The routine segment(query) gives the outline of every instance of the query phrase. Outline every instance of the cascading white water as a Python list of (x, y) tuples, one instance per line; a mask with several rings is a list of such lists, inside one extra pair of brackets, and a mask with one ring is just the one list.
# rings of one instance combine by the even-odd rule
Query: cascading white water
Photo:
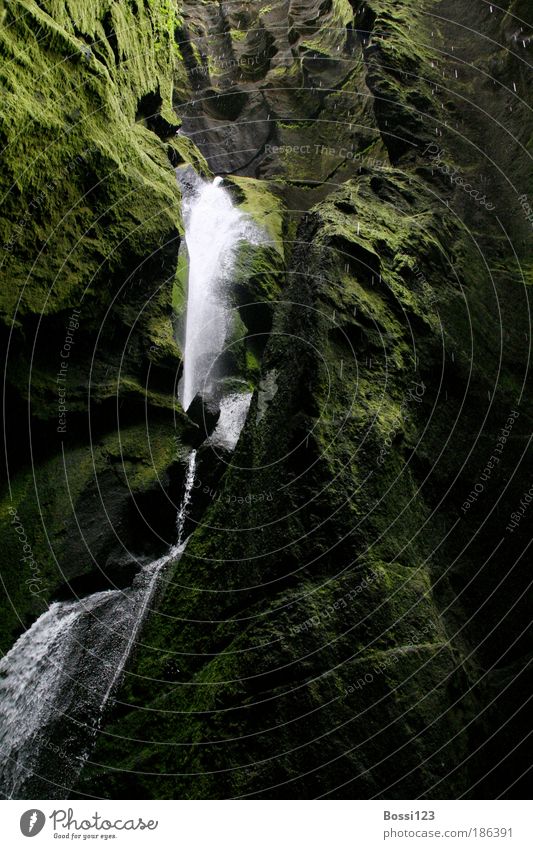
[(231, 325), (232, 313), (229, 303), (229, 295), (235, 247), (240, 239), (256, 240), (257, 232), (249, 218), (233, 205), (230, 195), (222, 186), (220, 177), (216, 177), (212, 183), (201, 183), (199, 188), (193, 196), (184, 200), (185, 237), (189, 263), (184, 355), (184, 370), (180, 390), (180, 399), (186, 411), (198, 393), (205, 397), (210, 395), (216, 382), (216, 362), (223, 349)]
[(184, 528), (188, 510), (191, 500), (196, 471), (196, 457), (197, 453), (194, 449), (190, 454), (185, 482), (184, 496), (179, 510), (177, 516), (176, 526), (177, 530), (177, 544), (179, 550), (183, 543)]
[(183, 497), (177, 516), (177, 542), (167, 554), (142, 569), (129, 588), (95, 593), (78, 601), (56, 602), (23, 634), (0, 663), (0, 790), (7, 797), (34, 797), (63, 798), (74, 783), (92, 746), (97, 728), (109, 699), (118, 686), (126, 663), (150, 608), (162, 569), (181, 554), (186, 544), (183, 534), (195, 478), (196, 450), (189, 457)]

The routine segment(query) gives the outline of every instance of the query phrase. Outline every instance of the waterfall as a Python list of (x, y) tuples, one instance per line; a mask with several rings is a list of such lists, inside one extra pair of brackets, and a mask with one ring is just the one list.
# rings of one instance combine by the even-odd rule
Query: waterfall
[(196, 450), (189, 457), (183, 496), (177, 516), (177, 542), (166, 555), (144, 567), (128, 589), (99, 592), (79, 600), (53, 603), (19, 639), (0, 663), (0, 789), (5, 796), (19, 798), (64, 798), (74, 784), (94, 742), (100, 722), (109, 699), (120, 683), (125, 666), (150, 608), (161, 572), (166, 564), (180, 555), (186, 544), (183, 534), (195, 478)]
[(185, 238), (189, 262), (184, 354), (184, 369), (180, 389), (180, 399), (183, 407), (186, 411), (197, 394), (208, 397), (212, 394), (218, 378), (217, 361), (224, 347), (232, 321), (232, 311), (229, 299), (235, 248), (239, 240), (246, 238), (251, 241), (257, 237), (256, 229), (245, 214), (235, 207), (228, 192), (223, 187), (221, 177), (216, 177), (212, 183), (201, 182), (192, 196), (184, 199)]

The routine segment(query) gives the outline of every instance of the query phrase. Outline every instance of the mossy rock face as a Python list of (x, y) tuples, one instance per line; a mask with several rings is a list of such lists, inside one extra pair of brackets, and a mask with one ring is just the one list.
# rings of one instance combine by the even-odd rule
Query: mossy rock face
[[(146, 628), (145, 641), (123, 689), (122, 702), (151, 707), (151, 742), (140, 750), (124, 738), (139, 739), (144, 723), (142, 711), (124, 711), (107, 727), (111, 735), (122, 732), (120, 754), (110, 735), (101, 736), (96, 759), (103, 767), (89, 769), (79, 789), (114, 796), (121, 786), (136, 794), (207, 796), (254, 794), (264, 797), (319, 795), (319, 787), (337, 788), (336, 797), (369, 796), (386, 792), (398, 799), (409, 785), (455, 793), (460, 784), (446, 778), (448, 761), (465, 757), (465, 740), (455, 737), (461, 721), (447, 710), (463, 696), (468, 680), (459, 649), (451, 645), (435, 601), (427, 559), (430, 542), (416, 530), (429, 521), (429, 510), (405, 461), (419, 428), (414, 410), (424, 393), (421, 382), (413, 383), (413, 364), (404, 329), (409, 320), (423, 340), (434, 332), (431, 317), (423, 314), (424, 293), (408, 286), (398, 269), (398, 256), (416, 236), (402, 224), (407, 188), (401, 174), (389, 178), (388, 192), (398, 196), (399, 209), (385, 209), (374, 197), (370, 179), (341, 189), (301, 224), (282, 303), (278, 304), (259, 384), (239, 446), (214, 501), (171, 576), (158, 613)], [(447, 273), (444, 252), (430, 217), (419, 238), (444, 285)], [(384, 333), (394, 349), (386, 375), (378, 350)], [(389, 727), (402, 758), (391, 755)], [(150, 694), (144, 681), (157, 680), (157, 694)], [(120, 765), (121, 774), (106, 772), (106, 764)], [(473, 710), (467, 697), (461, 711)], [(188, 717), (176, 725), (174, 714)], [(445, 289), (442, 299), (455, 296)]]
[[(521, 639), (503, 660), (497, 642), (510, 647), (527, 621), (522, 595), (528, 580), (527, 569), (508, 578), (504, 594), (496, 589), (525, 539), (502, 538), (501, 521), (478, 530), (473, 505), (460, 509), (494, 448), (494, 435), (514, 421), (489, 502), (499, 514), (510, 515), (525, 481), (522, 469), (515, 482), (532, 419), (532, 406), (521, 390), (528, 353), (528, 306), (521, 280), (531, 283), (527, 226), (502, 175), (489, 178), (481, 150), (516, 181), (529, 167), (505, 138), (506, 126), (523, 140), (533, 137), (530, 117), (492, 85), (480, 86), (465, 66), (472, 53), (460, 31), (467, 22), (469, 37), (484, 24), (479, 46), (484, 69), (521, 90), (526, 66), (497, 45), (513, 40), (513, 13), (528, 18), (519, 0), (502, 17), (459, 4), (416, 3), (412, 1), (292, 3), (288, 29), (284, 3), (250, 4), (244, 12), (205, 2), (197, 13), (188, 3), (186, 27), (204, 37), (205, 78), (195, 75), (197, 91), (185, 121), (211, 164), (275, 185), (294, 217), (281, 233), (288, 272), (282, 290), (275, 292), (270, 256), (261, 256), (256, 286), (276, 306), (250, 412), (236, 452), (174, 572), (123, 687), (121, 701), (99, 740), (95, 766), (86, 771), (79, 790), (104, 795), (210, 798), (246, 795), (311, 798), (325, 793), (346, 798), (458, 797), (506, 752), (502, 739), (478, 764), (467, 757), (492, 734), (484, 709), (531, 657)], [(500, 201), (519, 238), (512, 256), (489, 209), (471, 201), (450, 178), (456, 169)], [(212, 85), (219, 103), (225, 86), (234, 107), (237, 88), (248, 94), (222, 131), (201, 101)], [(516, 691), (509, 703), (502, 695), (490, 721), (503, 724), (520, 701)], [(245, 282), (254, 257), (246, 248), (236, 269)], [(260, 45), (264, 51), (245, 72), (238, 63)], [(472, 685), (492, 662), (510, 665)], [(237, 195), (255, 184), (231, 176)], [(523, 718), (512, 725), (514, 742), (527, 727)], [(487, 635), (486, 610), (499, 627)], [(258, 196), (246, 200), (250, 212), (262, 203)], [(518, 615), (513, 623), (506, 614), (511, 602)], [(478, 434), (482, 409), (486, 431)]]
[[(273, 176), (299, 181), (303, 179), (318, 190), (327, 177), (339, 169), (352, 173), (357, 170), (349, 156), (376, 139), (370, 97), (366, 86), (362, 52), (355, 37), (353, 8), (344, 0), (329, 3), (312, 2), (291, 5), (287, 28), (287, 9), (279, 2), (261, 8), (251, 3), (246, 10), (186, 3), (184, 37), (187, 43), (198, 43), (203, 62), (191, 51), (185, 59), (189, 72), (188, 87), (180, 78), (181, 102), (188, 102), (182, 128), (195, 139), (216, 173), (264, 177)], [(312, 151), (316, 168), (311, 171), (306, 151), (307, 143)], [(334, 153), (325, 154), (321, 150), (331, 148), (333, 133), (335, 137)], [(348, 111), (354, 125), (342, 121)], [(247, 38), (241, 38), (246, 17)], [(342, 109), (337, 108), (339, 97), (345, 101)], [(290, 133), (290, 125), (296, 125), (298, 131)]]
[[(170, 318), (171, 288), (181, 231), (179, 190), (165, 148), (149, 119), (158, 118), (175, 132), (176, 119), (171, 110), (171, 92), (174, 63), (179, 60), (173, 38), (177, 18), (173, 6), (160, 2), (134, 7), (126, 2), (94, 4), (57, 3), (49, 10), (34, 3), (11, 3), (5, 10), (0, 46), (5, 59), (1, 71), (6, 95), (2, 100), (3, 192), (0, 238), (3, 248), (1, 269), (11, 285), (2, 287), (0, 315), (5, 342), (13, 322), (14, 332), (9, 338), (10, 392), (14, 403), (29, 390), (38, 418), (52, 418), (57, 407), (55, 383), (71, 310), (80, 311), (69, 363), (69, 394), (73, 409), (86, 406), (86, 387), (92, 377), (95, 403), (113, 396), (123, 377), (141, 389), (148, 361), (175, 372), (179, 364), (179, 353), (173, 341)], [(86, 367), (90, 349), (96, 350), (97, 364), (90, 377)], [(28, 339), (34, 344), (29, 366)], [(161, 349), (155, 357), (150, 356), (154, 345)]]
[[(140, 5), (117, 0), (109, 18), (106, 4), (53, 3), (53, 16), (32, 2), (14, 4), (3, 39), (8, 186), (6, 221), (0, 221), (6, 271), (16, 283), (3, 298), (5, 338), (20, 294), (9, 364), (13, 433), (27, 420), (26, 395), (40, 436), (33, 480), (24, 450), (15, 456), (11, 496), (1, 505), (8, 554), (7, 585), (24, 622), (8, 613), (3, 646), (40, 611), (28, 580), (38, 587), (30, 560), (21, 563), (21, 528), (48, 585), (46, 600), (68, 591), (54, 556), (74, 589), (128, 578), (132, 561), (122, 553), (115, 529), (139, 561), (161, 550), (182, 482), (187, 448), (204, 438), (176, 406), (175, 387), (181, 360), (169, 319), (184, 312), (186, 268), (174, 167), (193, 167), (207, 178), (223, 172), (236, 200), (267, 235), (263, 245), (240, 245), (235, 268), (235, 339), (259, 332), (267, 347), (235, 346), (235, 369), (256, 391), (234, 456), (200, 448), (187, 551), (169, 570), (112, 712), (105, 717), (95, 753), (75, 792), (112, 798), (332, 797), (343, 798), (492, 798), (508, 791), (507, 764), (520, 776), (530, 764), (520, 745), (530, 728), (522, 703), (530, 667), (526, 522), (510, 533), (504, 527), (530, 484), (532, 401), (525, 391), (530, 342), (531, 231), (517, 198), (532, 172), (526, 154), (533, 137), (532, 118), (512, 90), (525, 97), (531, 85), (523, 55), (515, 55), (515, 15), (527, 19), (527, 2), (515, 0), (503, 15), (462, 3), (409, 0), (309, 0), (288, 4), (184, 2), (182, 22), (165, 1)], [(69, 407), (65, 433), (57, 432), (57, 363), (67, 329), (74, 332), (66, 374)], [(496, 214), (463, 190), (467, 179), (492, 201)], [(86, 449), (87, 387), (91, 387), (92, 460)], [(90, 562), (75, 522), (75, 508), (99, 565)], [(501, 432), (508, 432), (498, 463), (486, 471)], [(40, 97), (33, 76), (50, 78), (50, 99)], [(42, 27), (43, 44), (33, 46), (32, 21)], [(471, 495), (482, 474), (488, 481), (478, 501)], [(29, 380), (28, 340), (37, 339)], [(44, 527), (38, 518), (35, 484), (43, 505)], [(72, 492), (64, 488), (63, 449)], [(473, 67), (472, 37), (481, 29)]]
[[(288, 227), (288, 215), (277, 186), (247, 177), (229, 177), (224, 182), (224, 188), (230, 192), (234, 202), (243, 213), (242, 237), (235, 247), (230, 284), (229, 303), (234, 309), (232, 325), (225, 343), (223, 371), (229, 376), (249, 381), (253, 386), (258, 375), (261, 357), (271, 331), (273, 312), (284, 281), (285, 263), (285, 238)], [(185, 240), (180, 245), (177, 268), (173, 286), (174, 333), (180, 347), (184, 347), (189, 260)], [(179, 179), (190, 185), (193, 191), (197, 177), (188, 166), (178, 168)], [(211, 180), (212, 174), (200, 173)]]
[(177, 133), (175, 137), (169, 140), (167, 144), (167, 153), (172, 164), (177, 167), (181, 166), (185, 167), (192, 166), (196, 173), (208, 178), (212, 178), (212, 173), (209, 168), (205, 159), (193, 141), (184, 135)]
[[(196, 430), (176, 404), (175, 387), (181, 360), (172, 327), (172, 292), (182, 231), (181, 198), (171, 159), (208, 169), (195, 144), (176, 133), (181, 121), (172, 108), (173, 76), (182, 59), (173, 34), (181, 19), (174, 4), (165, 1), (136, 4), (118, 0), (112, 3), (14, 2), (2, 7), (0, 41), (2, 90), (0, 141), (3, 149), (0, 261), (4, 283), (0, 295), (0, 339), (7, 358), (7, 441), (9, 488), (2, 496), (2, 517), (7, 549), (2, 573), (8, 613), (2, 632), (2, 649), (59, 593), (83, 592), (115, 582), (123, 586), (137, 566), (131, 561), (163, 550), (173, 529), (175, 508), (164, 492), (175, 494), (182, 475), (172, 440), (173, 431), (186, 440)], [(39, 580), (32, 582), (30, 560), (23, 561), (15, 532), (29, 545)], [(136, 497), (147, 519), (136, 521)]]

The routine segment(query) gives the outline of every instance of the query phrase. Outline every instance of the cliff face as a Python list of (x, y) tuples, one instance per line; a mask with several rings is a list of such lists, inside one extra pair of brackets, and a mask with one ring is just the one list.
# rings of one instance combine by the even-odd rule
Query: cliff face
[[(194, 519), (199, 523), (154, 612), (78, 792), (112, 797), (419, 797), (518, 795), (525, 758), (523, 698), (531, 647), (526, 640), (526, 521), (513, 519), (530, 482), (527, 469), (533, 412), (526, 384), (530, 347), (531, 228), (523, 192), (531, 173), (532, 121), (526, 103), (532, 30), (525, 2), (510, 3), (504, 12), (456, 2), (307, 0), (267, 4), (184, 3), (178, 19), (166, 3), (114, 3), (75, 26), (67, 14), (47, 19), (45, 43), (35, 50), (56, 89), (74, 89), (76, 144), (96, 150), (63, 188), (53, 186), (49, 213), (31, 216), (18, 249), (5, 251), (16, 299), (30, 267), (36, 269), (17, 316), (12, 344), (19, 353), (9, 392), (12, 408), (22, 410), (28, 383), (27, 338), (38, 340), (31, 375), (31, 410), (42, 441), (56, 426), (54, 346), (61, 344), (69, 312), (80, 303), (79, 349), (68, 373), (70, 402), (82, 443), (91, 366), (100, 432), (96, 480), (109, 478), (105, 491), (116, 500), (113, 402), (118, 390), (132, 439), (127, 461), (148, 504), (160, 469), (168, 477), (162, 493), (177, 491), (182, 476), (164, 434), (176, 429), (180, 446), (193, 442), (193, 425), (176, 409), (173, 426), (164, 415), (174, 409), (173, 383), (179, 362), (169, 317), (179, 238), (179, 195), (168, 159), (229, 175), (227, 184), (268, 231), (273, 243), (242, 270), (241, 313), (246, 324), (245, 297), (263, 291), (259, 330), (268, 336), (250, 414), (231, 465), (213, 472), (206, 457)], [(56, 153), (47, 166), (55, 176), (70, 155), (70, 101), (54, 97), (46, 115), (13, 45), (13, 82), (37, 99), (28, 112), (42, 120), (38, 138)], [(13, 172), (9, 216), (15, 221), (39, 181)], [(146, 397), (161, 459), (149, 463), (137, 405)], [(31, 478), (20, 459), (20, 507), (35, 517)], [(35, 146), (36, 130), (17, 136), (12, 168), (25, 169), (24, 145)], [(127, 42), (121, 40), (117, 15), (131, 16)], [(14, 46), (27, 21), (24, 16), (8, 30)], [(63, 507), (54, 486), (49, 515), (59, 515)], [(48, 462), (62, 469), (54, 443), (47, 443)], [(131, 521), (119, 511), (123, 539), (131, 539)], [(13, 110), (12, 136), (28, 120)], [(29, 2), (23, 7), (42, 22), (45, 12)], [(82, 484), (79, 510), (86, 516), (87, 490)], [(122, 345), (135, 320), (134, 345)], [(14, 303), (5, 309), (9, 329)], [(158, 511), (146, 508), (148, 524)]]
[[(2, 148), (0, 235), (1, 252), (0, 336), (6, 360), (6, 450), (9, 485), (0, 509), (4, 551), (3, 569), (6, 615), (2, 623), (2, 648), (10, 647), (15, 633), (31, 622), (57, 592), (69, 592), (68, 583), (90, 587), (127, 579), (128, 542), (136, 551), (164, 549), (166, 533), (174, 524), (174, 510), (157, 477), (180, 489), (180, 468), (167, 435), (175, 418), (178, 438), (182, 413), (175, 407), (173, 389), (180, 357), (172, 331), (172, 291), (181, 231), (179, 192), (168, 154), (179, 163), (185, 143), (175, 140), (179, 120), (171, 110), (173, 68), (180, 55), (173, 33), (180, 20), (171, 3), (37, 3), (30, 1), (2, 4), (0, 41), (2, 94), (0, 139)], [(160, 436), (154, 452), (146, 431), (146, 419)], [(10, 508), (16, 511), (26, 549), (22, 551)], [(145, 534), (133, 533), (140, 520)]]

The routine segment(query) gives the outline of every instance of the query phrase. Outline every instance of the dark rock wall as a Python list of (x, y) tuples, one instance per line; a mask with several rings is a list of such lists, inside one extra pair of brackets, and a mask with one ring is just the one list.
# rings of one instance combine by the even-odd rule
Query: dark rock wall
[[(174, 525), (175, 509), (166, 492), (180, 493), (181, 473), (173, 439), (188, 427), (173, 397), (181, 357), (172, 333), (172, 294), (181, 232), (180, 195), (169, 157), (178, 162), (188, 159), (191, 144), (175, 136), (179, 121), (171, 109), (173, 70), (180, 57), (173, 32), (182, 19), (167, 3), (61, 3), (9, 2), (0, 9), (1, 99), (0, 144), (2, 148), (0, 234), (0, 342), (6, 365), (4, 388), (6, 420), (1, 502), (3, 606), (1, 646), (8, 649), (18, 631), (28, 626), (51, 598), (71, 588), (124, 580), (124, 558), (164, 549)], [(140, 544), (132, 526), (145, 528), (146, 536)], [(161, 506), (168, 525), (156, 522)]]

